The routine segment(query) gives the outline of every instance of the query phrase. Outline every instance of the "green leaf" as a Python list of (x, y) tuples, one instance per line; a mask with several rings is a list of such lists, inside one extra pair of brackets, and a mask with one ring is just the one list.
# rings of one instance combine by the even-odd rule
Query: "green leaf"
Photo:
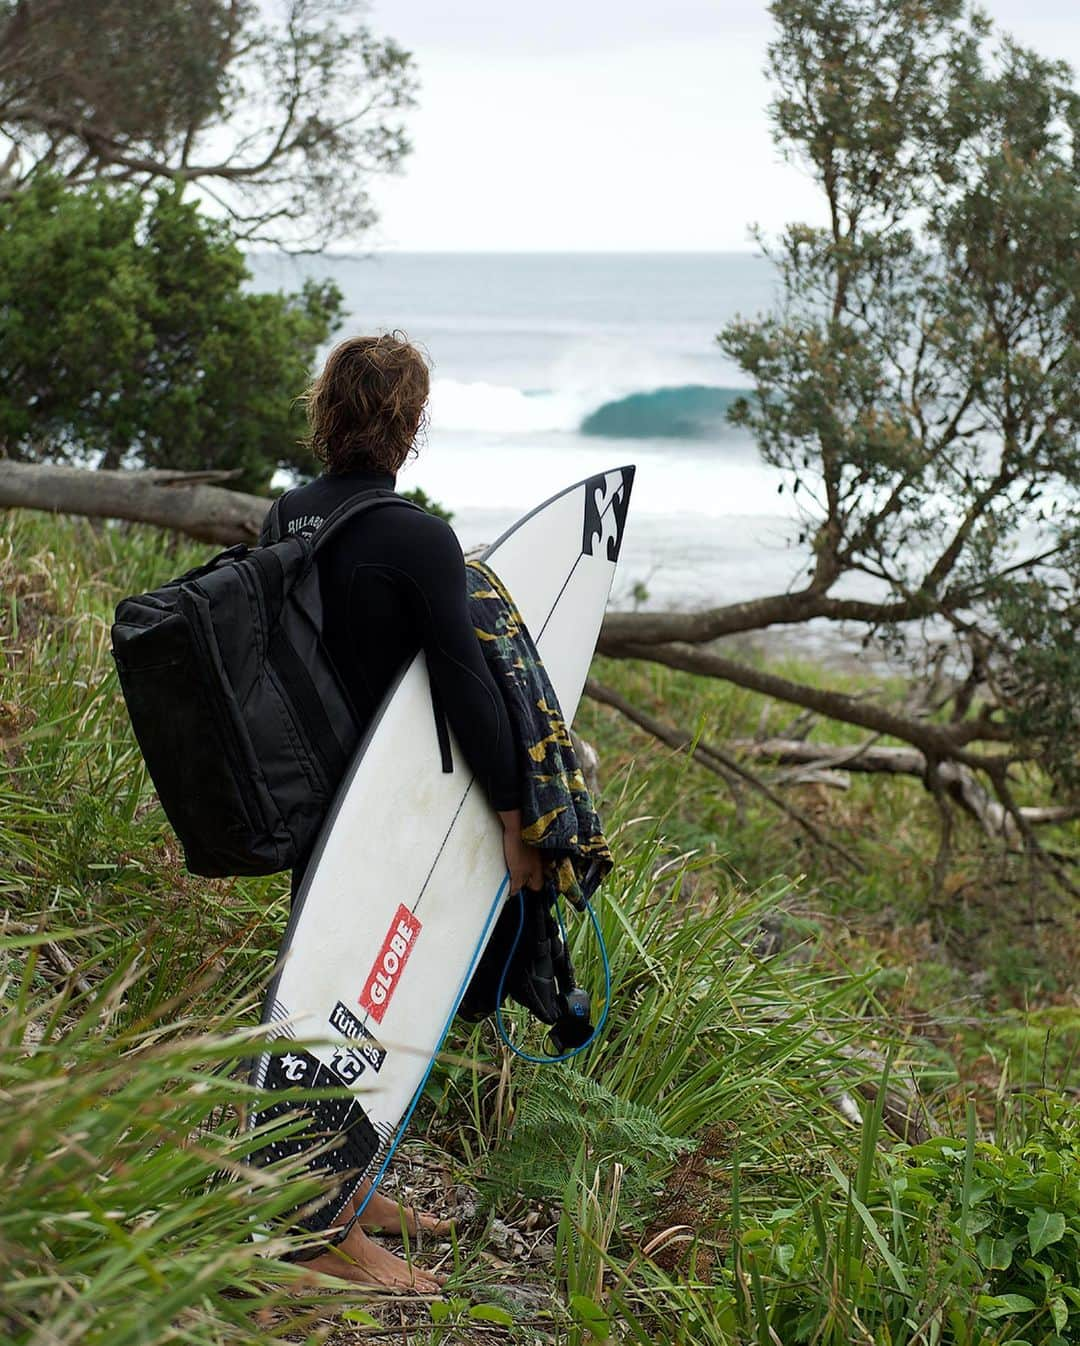
[(889, 1268), (898, 1287), (902, 1294), (910, 1295), (911, 1291), (902, 1267), (887, 1245), (870, 1211), (855, 1193), (851, 1184), (832, 1159), (826, 1156), (826, 1163), (835, 1178), (841, 1186), (878, 1250)]
[(487, 1303), (472, 1306), (469, 1310), (468, 1317), (473, 1320), (487, 1322), (507, 1327), (512, 1327), (514, 1322), (513, 1316), (505, 1309), (497, 1305)]
[(434, 1323), (441, 1324), (454, 1317), (458, 1317), (469, 1308), (468, 1300), (458, 1297), (447, 1300), (435, 1300), (429, 1305), (430, 1315)]
[(1031, 1251), (1034, 1256), (1043, 1248), (1060, 1240), (1064, 1235), (1066, 1227), (1065, 1216), (1059, 1212), (1052, 1213), (1038, 1207), (1028, 1220), (1027, 1229)]
[(604, 1310), (589, 1297), (579, 1294), (571, 1296), (569, 1306), (571, 1315), (576, 1322), (587, 1330), (598, 1340), (603, 1341), (610, 1335), (610, 1322)]
[(1038, 1261), (1032, 1258), (1025, 1258), (1019, 1266), (1023, 1271), (1041, 1277), (1045, 1286), (1048, 1290), (1055, 1278), (1056, 1273), (1053, 1267), (1047, 1263)]
[(1059, 1333), (1063, 1332), (1068, 1322), (1069, 1310), (1062, 1296), (1056, 1296), (1049, 1301), (1050, 1312), (1056, 1329)]
[(989, 1318), (999, 1318), (1014, 1313), (1032, 1311), (1036, 1309), (1035, 1303), (1025, 1296), (1019, 1294), (1012, 1293), (995, 1296), (982, 1295), (978, 1297), (977, 1303), (980, 1313)]
[(362, 1326), (378, 1328), (382, 1325), (375, 1317), (363, 1310), (356, 1308), (343, 1311), (340, 1316), (342, 1320)]
[(1002, 1270), (1007, 1269), (1012, 1263), (1014, 1247), (1014, 1241), (1007, 1238), (993, 1238), (987, 1234), (981, 1234), (976, 1243), (976, 1253), (980, 1261), (986, 1269)]

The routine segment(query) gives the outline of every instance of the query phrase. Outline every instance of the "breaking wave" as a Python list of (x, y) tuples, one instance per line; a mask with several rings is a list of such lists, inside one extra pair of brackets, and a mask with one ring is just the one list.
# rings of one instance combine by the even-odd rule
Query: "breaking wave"
[(436, 378), (433, 383), (431, 393), (431, 422), (439, 429), (510, 434), (577, 430), (584, 409), (580, 398), (547, 390), (527, 391), (514, 387), (479, 381), (469, 382)]
[(604, 404), (583, 418), (580, 431), (587, 435), (618, 438), (661, 438), (685, 440), (713, 436), (727, 425), (727, 411), (744, 390), (700, 385), (687, 385), (634, 393)]
[(690, 384), (624, 393), (613, 387), (606, 400), (599, 390), (522, 389), (493, 383), (435, 379), (432, 389), (432, 425), (445, 430), (513, 434), (546, 432), (581, 433), (592, 437), (691, 440), (713, 437), (725, 429), (727, 410), (743, 389)]

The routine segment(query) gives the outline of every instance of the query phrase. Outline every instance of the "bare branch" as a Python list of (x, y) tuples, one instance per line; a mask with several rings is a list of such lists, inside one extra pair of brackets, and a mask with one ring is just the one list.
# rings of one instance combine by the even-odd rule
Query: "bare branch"
[[(772, 738), (731, 740), (728, 746), (749, 757), (807, 769), (844, 770), (857, 773), (911, 776), (928, 783), (928, 760), (926, 754), (914, 747), (876, 746), (873, 741), (850, 748), (840, 746), (812, 744), (800, 739)], [(976, 820), (988, 838), (1005, 841), (1010, 850), (1018, 850), (1023, 845), (1020, 830), (1002, 804), (991, 799), (966, 765), (945, 761), (937, 764), (937, 776), (944, 790)], [(1018, 816), (1031, 826), (1063, 824), (1080, 817), (1080, 805), (1070, 806), (1022, 806)]]
[(879, 705), (841, 693), (809, 686), (764, 671), (712, 651), (681, 643), (643, 645), (606, 641), (602, 652), (617, 657), (644, 659), (687, 671), (725, 679), (738, 685), (872, 731), (898, 738), (939, 756), (960, 758), (970, 765), (978, 767), (983, 759), (962, 751), (968, 743), (978, 740), (1007, 740), (1010, 736), (1004, 728), (984, 719), (944, 725), (904, 716)]
[(614, 646), (630, 641), (637, 645), (678, 641), (696, 644), (708, 642), (724, 636), (762, 629), (774, 625), (800, 624), (816, 618), (871, 624), (898, 624), (930, 616), (932, 606), (923, 595), (913, 595), (897, 602), (878, 603), (860, 600), (835, 599), (808, 587), (794, 592), (773, 595), (696, 612), (616, 612), (607, 614), (601, 636), (600, 652), (614, 652)]
[(815, 843), (836, 854), (857, 871), (865, 872), (865, 866), (851, 853), (823, 833), (807, 815), (786, 801), (738, 761), (686, 731), (665, 723), (634, 706), (613, 690), (591, 678), (586, 681), (585, 691), (591, 698), (612, 707), (650, 734), (679, 751), (689, 751), (694, 760), (708, 769), (725, 777), (733, 776), (743, 781), (806, 831)]
[(376, 39), (351, 8), (334, 3), (292, 4), (281, 20), (250, 0), (165, 0), (148, 8), (124, 4), (119, 0), (80, 0), (80, 5), (24, 0), (0, 29), (0, 139), (8, 164), (0, 188), (10, 195), (48, 166), (73, 186), (101, 180), (116, 183), (218, 183), (227, 215), (257, 210), (275, 225), (275, 240), (295, 246), (361, 233), (373, 217), (366, 186), (372, 174), (393, 171), (410, 149), (401, 116), (414, 102), (415, 76), (411, 56), (391, 41)]

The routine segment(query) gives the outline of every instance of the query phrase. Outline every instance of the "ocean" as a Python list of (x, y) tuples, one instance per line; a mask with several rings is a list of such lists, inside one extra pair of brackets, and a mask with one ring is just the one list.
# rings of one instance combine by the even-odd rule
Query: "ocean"
[(417, 458), (399, 474), (401, 488), (418, 486), (454, 512), (454, 525), (465, 548), (493, 540), (518, 516), (567, 484), (606, 468), (634, 462), (638, 473), (612, 605), (687, 609), (721, 604), (781, 590), (797, 582), (807, 563), (777, 472), (763, 465), (753, 443), (725, 420), (725, 412), (743, 380), (715, 343), (716, 332), (737, 313), (748, 317), (770, 307), (773, 289), (771, 266), (750, 254), (381, 254), (365, 257), (251, 257), (255, 285), (261, 289), (296, 289), (305, 276), (332, 277), (344, 292), (349, 316), (341, 334), (399, 329), (425, 348), (432, 362), (431, 422)]

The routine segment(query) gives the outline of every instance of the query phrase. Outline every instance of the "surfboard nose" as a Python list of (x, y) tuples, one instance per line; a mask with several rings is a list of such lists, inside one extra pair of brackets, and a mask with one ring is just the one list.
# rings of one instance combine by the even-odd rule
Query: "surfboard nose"
[(615, 564), (618, 559), (635, 471), (633, 464), (613, 469), (588, 479), (585, 484), (585, 496), (582, 553), (588, 556), (600, 556)]

